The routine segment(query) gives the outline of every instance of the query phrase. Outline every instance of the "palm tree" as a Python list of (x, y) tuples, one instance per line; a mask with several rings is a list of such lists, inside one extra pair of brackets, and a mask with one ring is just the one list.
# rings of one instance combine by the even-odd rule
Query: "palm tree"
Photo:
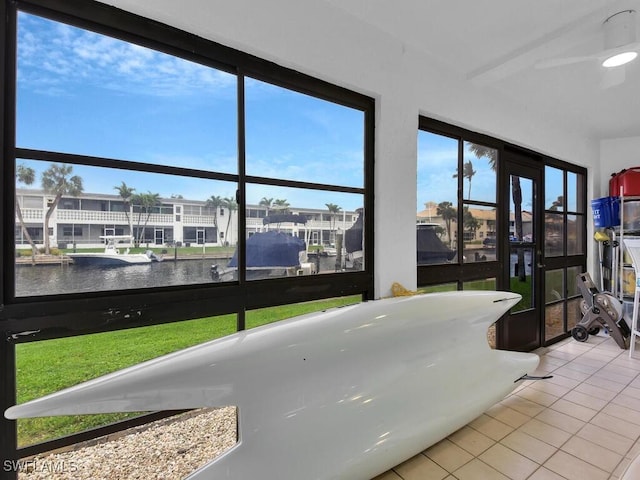
[(236, 211), (238, 207), (236, 200), (232, 197), (225, 197), (223, 200), (223, 207), (228, 209), (228, 219), (225, 232), (225, 240), (228, 244), (228, 232), (232, 216), (232, 212)]
[(74, 167), (70, 165), (52, 163), (48, 169), (43, 172), (42, 177), (42, 187), (47, 194), (54, 195), (54, 199), (49, 206), (45, 215), (44, 234), (44, 238), (45, 254), (50, 254), (49, 222), (51, 217), (63, 195), (67, 195), (77, 197), (83, 192), (83, 184), (82, 179), (78, 176), (70, 176)]
[(438, 204), (436, 212), (445, 222), (446, 229), (449, 242), (451, 248), (453, 241), (451, 233), (451, 225), (452, 221), (456, 219), (457, 215), (457, 210), (453, 206), (451, 202), (446, 201)]
[(474, 217), (472, 213), (469, 209), (470, 208), (465, 205), (463, 215), (463, 224), (465, 228), (473, 235), (473, 238), (475, 238), (475, 233), (480, 225), (479, 221)]
[[(35, 171), (33, 168), (18, 164), (16, 170), (16, 181), (25, 185), (32, 185), (35, 180)], [(21, 208), (16, 195), (15, 204), (15, 210), (24, 236), (31, 246), (32, 252), (32, 260), (35, 260), (35, 256), (37, 253), (37, 248), (30, 234), (29, 233), (23, 218)]]
[(215, 229), (217, 238), (218, 238), (218, 223), (217, 225), (218, 210), (223, 204), (223, 199), (219, 196), (212, 195), (209, 199), (206, 200), (205, 205), (207, 208), (211, 208), (213, 212), (213, 222)]
[(131, 211), (131, 204), (132, 198), (135, 193), (135, 188), (129, 188), (123, 180), (121, 184), (122, 185), (114, 187), (118, 192), (120, 196), (123, 200), (123, 205), (125, 216), (126, 216), (130, 234), (133, 236), (132, 219), (130, 215)]
[(271, 198), (264, 197), (260, 200), (259, 205), (260, 206), (265, 206), (266, 208), (266, 213), (267, 217), (269, 215), (269, 211), (271, 207), (274, 200), (275, 199)]
[[(272, 210), (275, 210), (277, 214), (283, 215), (289, 213), (289, 209), (290, 203), (285, 199), (275, 199), (272, 204)], [(280, 218), (274, 227), (279, 231), (281, 224)]]
[[(470, 160), (463, 164), (463, 169), (462, 173), (463, 179), (468, 177), (469, 182), (468, 195), (467, 199), (471, 199), (471, 182), (472, 178), (477, 172), (473, 168), (471, 160)], [(453, 174), (453, 178), (458, 178), (458, 173)]]
[[(329, 203), (325, 204), (330, 213), (330, 241), (331, 239), (331, 233), (335, 231), (335, 227), (336, 219), (337, 214), (341, 212), (342, 208), (337, 205), (332, 203)], [(335, 244), (335, 233), (334, 233), (333, 238), (334, 239), (333, 243)]]
[(273, 208), (278, 210), (278, 212), (283, 214), (285, 213), (289, 213), (289, 206), (290, 206), (289, 202), (285, 199), (277, 199), (273, 201)]
[[(139, 247), (145, 235), (146, 227), (154, 206), (155, 207), (161, 203), (159, 194), (148, 191), (147, 193), (139, 194), (134, 194), (131, 198), (131, 204), (138, 207), (138, 216), (137, 220), (138, 236), (136, 240), (135, 246)], [(141, 230), (140, 226), (143, 214), (145, 214), (144, 223)]]
[[(511, 182), (512, 198), (514, 205), (514, 215), (515, 233), (518, 239), (522, 239), (523, 237), (522, 198), (522, 191), (520, 181), (520, 177), (516, 175), (511, 175)], [(477, 158), (486, 157), (492, 170), (496, 172), (497, 166), (497, 151), (498, 150), (473, 143), (469, 143), (469, 148), (476, 156)], [(522, 283), (526, 281), (525, 261), (524, 256), (524, 249), (517, 249), (518, 273), (519, 279)]]

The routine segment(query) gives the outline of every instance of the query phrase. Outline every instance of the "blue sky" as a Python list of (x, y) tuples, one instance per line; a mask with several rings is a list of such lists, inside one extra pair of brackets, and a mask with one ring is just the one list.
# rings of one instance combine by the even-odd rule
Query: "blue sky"
[[(456, 206), (457, 200), (457, 178), (452, 177), (457, 172), (458, 140), (441, 135), (420, 131), (418, 138), (417, 212), (425, 209), (424, 204), (429, 201), (439, 203), (447, 200)], [(495, 202), (496, 181), (495, 175), (485, 158), (476, 158), (474, 154), (466, 148), (464, 160), (471, 160), (477, 175), (472, 176), (471, 199), (480, 201)], [(552, 167), (545, 167), (545, 208), (550, 208), (559, 196), (563, 194), (563, 171)], [(523, 209), (531, 211), (532, 206), (532, 182), (522, 179), (521, 184), (523, 196)], [(578, 180), (576, 174), (568, 173), (568, 189), (567, 196), (571, 201), (568, 206), (569, 210), (575, 210), (576, 186)], [(469, 198), (468, 193), (469, 181), (465, 178), (463, 184), (464, 191), (463, 195), (465, 199)]]
[[(237, 87), (234, 75), (70, 26), (22, 13), (19, 18), (17, 146), (22, 147), (178, 166), (229, 173), (237, 173)], [(363, 113), (248, 78), (245, 85), (247, 174), (252, 175), (359, 187), (363, 187)], [(114, 187), (124, 181), (139, 192), (159, 193), (163, 198), (181, 194), (186, 198), (204, 200), (212, 195), (234, 197), (236, 184), (87, 167), (75, 165), (73, 172), (83, 178), (85, 191), (93, 193), (115, 193)], [(457, 141), (443, 136), (420, 132), (417, 163), (418, 183), (416, 211), (422, 211), (426, 201), (456, 201), (457, 179), (452, 177), (456, 171)], [(287, 199), (293, 207), (323, 208), (329, 202), (351, 211), (363, 205), (362, 196), (252, 185), (247, 188), (249, 203), (258, 203), (262, 197)], [(495, 200), (495, 176), (484, 159), (470, 157), (477, 173), (472, 180), (472, 199), (491, 202)], [(547, 206), (561, 193), (561, 189), (550, 187), (545, 194)], [(48, 163), (29, 162), (39, 173), (48, 167)], [(469, 182), (465, 179), (464, 186), (467, 198)]]
[[(457, 204), (457, 198), (458, 178), (453, 177), (457, 174), (458, 162), (458, 140), (432, 133), (421, 131), (418, 136), (417, 191), (417, 211), (425, 210), (424, 204), (431, 201), (437, 203), (448, 201), (455, 205)], [(471, 160), (475, 173), (471, 180), (471, 199), (479, 201), (496, 202), (496, 174), (485, 157), (479, 158), (467, 149), (464, 154), (466, 160)], [(466, 177), (463, 182), (463, 195), (465, 199), (469, 199), (469, 181)]]
[[(200, 169), (228, 173), (237, 173), (237, 83), (234, 75), (22, 12), (19, 16), (17, 118), (16, 146), (22, 147)], [(250, 79), (245, 82), (247, 173), (251, 175), (359, 187), (363, 187), (363, 146), (364, 116), (362, 112)], [(114, 193), (114, 187), (123, 181), (140, 192), (151, 191), (165, 197), (177, 195), (202, 201), (212, 195), (234, 197), (235, 184), (97, 168), (75, 165), (73, 173), (82, 177), (86, 193)], [(328, 203), (334, 203), (349, 211), (362, 206), (362, 196), (256, 186), (248, 187), (249, 203), (258, 203), (262, 197), (287, 199), (292, 206), (322, 208)], [(40, 173), (49, 163), (29, 162)]]

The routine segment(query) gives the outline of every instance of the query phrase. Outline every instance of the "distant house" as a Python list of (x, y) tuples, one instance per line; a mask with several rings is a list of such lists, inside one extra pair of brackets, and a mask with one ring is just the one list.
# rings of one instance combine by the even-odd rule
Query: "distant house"
[[(486, 238), (495, 238), (497, 234), (496, 217), (496, 213), (494, 209), (469, 208), (469, 212), (478, 223), (478, 228), (474, 231), (464, 230), (464, 241), (483, 240)], [(436, 224), (440, 227), (439, 231), (441, 232), (442, 240), (446, 243), (456, 239), (457, 235), (457, 227), (452, 227), (451, 231), (452, 239), (447, 238), (446, 222), (437, 213), (437, 205), (433, 202), (427, 202), (427, 208), (417, 213), (416, 224)], [(532, 234), (533, 229), (531, 212), (522, 211), (523, 233), (523, 238)], [(512, 213), (509, 222), (509, 232), (504, 234), (512, 238), (516, 236), (515, 221), (514, 215)], [(457, 225), (454, 220), (453, 225)]]

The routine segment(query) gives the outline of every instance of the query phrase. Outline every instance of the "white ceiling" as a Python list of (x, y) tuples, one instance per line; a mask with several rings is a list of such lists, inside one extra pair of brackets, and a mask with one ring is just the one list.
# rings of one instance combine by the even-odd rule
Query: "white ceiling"
[[(327, 11), (335, 12), (382, 32), (380, 45), (389, 37), (413, 50), (421, 52), (423, 59), (433, 59), (437, 68), (447, 67), (476, 93), (486, 91), (488, 99), (503, 98), (537, 117), (549, 118), (551, 124), (566, 128), (589, 140), (598, 140), (640, 136), (640, 58), (616, 71), (625, 70), (626, 82), (604, 89), (605, 69), (596, 61), (586, 62), (545, 69), (535, 68), (537, 62), (544, 59), (596, 53), (604, 48), (603, 23), (608, 17), (623, 10), (637, 10), (636, 21), (640, 22), (640, 0), (322, 0)], [(260, 42), (260, 36), (252, 37), (252, 27), (263, 29), (272, 21), (274, 40), (272, 44), (286, 47), (293, 35), (299, 35), (322, 4), (317, 0), (271, 0), (265, 3), (254, 0), (190, 0), (186, 3), (169, 1), (141, 2), (137, 0), (100, 0), (224, 43), (231, 37), (240, 43), (229, 45), (238, 48)], [(330, 34), (332, 26), (312, 25)], [(357, 29), (352, 36), (344, 41), (357, 41)], [(257, 50), (256, 54), (270, 58), (264, 51)], [(372, 52), (366, 51), (365, 58), (371, 59)], [(337, 21), (329, 15), (322, 20)], [(365, 43), (357, 48), (372, 47)], [(637, 29), (640, 40), (640, 23)]]
[(573, 128), (596, 140), (640, 135), (640, 58), (625, 67), (625, 83), (603, 89), (604, 69), (597, 61), (585, 62), (545, 69), (534, 68), (537, 61), (552, 57), (563, 57), (594, 53), (603, 48), (602, 24), (607, 17), (621, 10), (633, 9), (638, 11), (637, 18), (640, 22), (640, 0), (498, 0), (476, 1), (426, 0), (323, 0), (331, 5), (395, 38), (411, 48), (415, 48), (447, 65), (477, 88), (491, 90), (493, 95), (502, 95), (532, 111), (552, 112), (554, 118), (560, 118)]

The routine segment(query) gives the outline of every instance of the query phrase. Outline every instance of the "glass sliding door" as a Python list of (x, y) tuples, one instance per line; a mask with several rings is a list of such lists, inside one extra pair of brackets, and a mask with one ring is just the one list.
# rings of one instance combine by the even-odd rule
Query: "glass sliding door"
[(586, 264), (586, 169), (473, 132), (420, 116), (418, 129), (416, 232), (416, 255), (418, 288), (425, 292), (448, 290), (491, 289), (518, 292), (524, 299), (497, 323), (491, 344), (503, 349), (530, 350), (565, 338), (580, 317), (580, 296), (576, 289), (576, 275), (584, 271)]
[(498, 347), (507, 349), (527, 351), (539, 347), (541, 343), (540, 301), (541, 271), (543, 267), (543, 256), (539, 244), (541, 240), (541, 229), (538, 206), (536, 204), (541, 181), (541, 169), (519, 163), (510, 155), (505, 155), (505, 170), (508, 190), (509, 212), (507, 225), (508, 233), (508, 259), (504, 273), (508, 281), (508, 290), (520, 294), (522, 299), (503, 320), (498, 338)]

